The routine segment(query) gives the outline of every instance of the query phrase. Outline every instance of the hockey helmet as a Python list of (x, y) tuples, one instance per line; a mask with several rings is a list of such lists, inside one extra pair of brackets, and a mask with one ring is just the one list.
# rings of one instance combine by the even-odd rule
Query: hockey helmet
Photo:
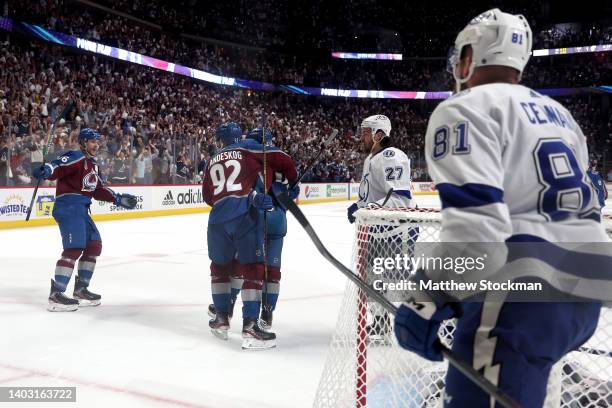
[(84, 128), (80, 130), (78, 137), (78, 141), (79, 143), (83, 141), (94, 140), (100, 140), (101, 136), (99, 132), (93, 129), (89, 128)]
[[(252, 139), (256, 141), (261, 144), (263, 144), (263, 132), (261, 128), (255, 128), (251, 130), (247, 134), (246, 138), (248, 139)], [(267, 128), (265, 129), (265, 133), (266, 145), (269, 145), (268, 146), (272, 144), (272, 132)]]
[(240, 141), (242, 137), (242, 132), (240, 126), (234, 122), (228, 122), (221, 125), (216, 129), (215, 134), (215, 139), (221, 141), (224, 146), (228, 146), (232, 144), (236, 143)]
[(363, 120), (361, 124), (361, 128), (370, 128), (372, 131), (372, 135), (375, 135), (378, 130), (382, 131), (385, 137), (390, 137), (391, 127), (391, 123), (388, 117), (384, 115), (375, 115), (367, 117)]
[[(528, 23), (523, 15), (513, 15), (496, 8), (487, 11), (472, 19), (464, 29), (457, 35), (451, 55), (449, 67), (452, 68), (452, 74), (459, 87), (470, 79), (476, 67), (495, 65), (511, 67), (519, 71), (519, 79), (531, 55), (532, 45), (532, 32)], [(457, 70), (460, 62), (462, 49), (469, 44), (472, 48), (473, 56), (468, 75), (464, 78), (459, 78)]]

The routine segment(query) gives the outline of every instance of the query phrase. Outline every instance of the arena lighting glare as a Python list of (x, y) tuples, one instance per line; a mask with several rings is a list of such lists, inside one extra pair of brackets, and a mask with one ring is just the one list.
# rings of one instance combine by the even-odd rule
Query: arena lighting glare
[(545, 49), (532, 50), (532, 56), (535, 57), (543, 56), (560, 55), (565, 55), (582, 53), (586, 53), (607, 52), (612, 51), (612, 44), (605, 44), (599, 45), (584, 46), (563, 48)]
[[(281, 90), (296, 94), (313, 96), (376, 99), (425, 99), (429, 100), (440, 99), (446, 99), (452, 95), (452, 91), (409, 91), (363, 90), (327, 88), (305, 87), (290, 85), (282, 85), (222, 76), (191, 68), (119, 48), (49, 30), (39, 26), (15, 21), (7, 17), (1, 17), (0, 22), (0, 29), (18, 32), (36, 39), (85, 51), (128, 62), (133, 63), (219, 85), (231, 86), (254, 90), (274, 91)], [(612, 92), (612, 88), (608, 85), (599, 87), (537, 89), (540, 93), (551, 96), (558, 96), (582, 94), (588, 94), (594, 92)], [(593, 51), (579, 51), (583, 52), (599, 52), (612, 51), (612, 47), (608, 45), (603, 45)], [(559, 50), (569, 50), (558, 54), (571, 54), (570, 50), (584, 49), (592, 47), (568, 48)]]
[(404, 58), (402, 54), (394, 53), (367, 53), (345, 52), (332, 52), (331, 54), (332, 58), (345, 59), (360, 59), (383, 60), (396, 60), (400, 61)]

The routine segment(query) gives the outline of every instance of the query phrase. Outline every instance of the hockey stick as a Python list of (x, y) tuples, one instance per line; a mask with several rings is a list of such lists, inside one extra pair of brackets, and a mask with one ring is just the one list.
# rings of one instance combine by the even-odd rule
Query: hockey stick
[[(263, 246), (264, 270), (262, 306), (262, 310), (265, 308), (268, 312), (271, 308), (268, 302), (268, 290), (267, 286), (268, 282), (268, 244), (267, 240), (268, 240), (267, 210), (263, 211), (264, 228), (263, 235), (264, 233)], [(263, 111), (262, 120), (262, 138), (263, 160), (263, 189), (264, 194), (267, 194), (267, 168), (266, 123), (266, 115)]]
[(332, 141), (334, 140), (338, 133), (338, 129), (333, 129), (329, 137), (323, 141), (323, 145), (318, 153), (315, 157), (308, 165), (297, 180), (297, 181), (292, 184), (289, 189), (293, 189), (297, 185), (298, 185), (309, 170), (316, 164), (318, 159), (323, 152), (325, 148), (329, 147)]
[[(42, 166), (44, 166), (46, 162), (46, 156), (51, 146), (53, 140), (53, 136), (55, 129), (57, 123), (68, 114), (70, 110), (74, 107), (75, 103), (74, 101), (70, 100), (65, 107), (58, 117), (57, 116), (52, 125), (50, 133), (48, 138), (47, 143), (43, 149), (43, 161)], [(26, 216), (25, 221), (29, 221), (31, 214), (32, 208), (40, 185), (41, 179), (38, 179), (28, 208)]]
[[(394, 315), (397, 313), (397, 307), (370, 285), (365, 282), (339, 261), (330, 253), (321, 241), (305, 216), (296, 204), (290, 199), (285, 192), (276, 195), (277, 200), (284, 205), (292, 214), (304, 229), (307, 233), (320, 253), (325, 258), (357, 286), (387, 310)], [(445, 358), (459, 371), (485, 392), (506, 408), (520, 408), (521, 406), (517, 403), (502, 390), (493, 384), (472, 367), (458, 357), (449, 349), (443, 348), (442, 353)]]

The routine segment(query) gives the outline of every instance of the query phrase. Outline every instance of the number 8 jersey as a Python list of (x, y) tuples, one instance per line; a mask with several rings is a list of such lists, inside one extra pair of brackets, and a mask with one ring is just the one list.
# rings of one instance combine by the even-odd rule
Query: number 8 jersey
[[(253, 189), (258, 176), (263, 178), (263, 146), (253, 140), (247, 139), (226, 147), (216, 153), (207, 164), (203, 182), (203, 196), (206, 203), (213, 207), (210, 217), (210, 223), (222, 223), (242, 215), (248, 211), (248, 196)], [(288, 155), (274, 146), (266, 147), (267, 179), (267, 192), (271, 185), (274, 172), (280, 172), (292, 183), (298, 178), (294, 162)]]
[(429, 172), (439, 191), (443, 214), (441, 240), (449, 242), (500, 242), (517, 235), (529, 235), (553, 242), (599, 242), (608, 240), (600, 221), (596, 195), (586, 172), (588, 168), (588, 153), (585, 136), (571, 115), (561, 104), (526, 87), (519, 85), (495, 83), (470, 88), (455, 95), (438, 105), (429, 121), (426, 137), (426, 155)]

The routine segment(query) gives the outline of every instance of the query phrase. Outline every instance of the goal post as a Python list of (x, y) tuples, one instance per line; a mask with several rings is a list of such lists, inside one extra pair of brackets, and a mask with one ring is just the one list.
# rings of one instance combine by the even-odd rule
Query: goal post
[[(403, 349), (398, 345), (393, 332), (393, 316), (388, 314), (352, 282), (348, 280), (340, 309), (336, 326), (314, 401), (314, 408), (333, 407), (433, 407), (440, 406), (448, 362), (431, 362)], [(355, 213), (356, 222), (351, 269), (370, 285), (376, 280), (393, 284), (409, 278), (409, 270), (395, 268), (380, 268), (382, 259), (402, 254), (411, 254), (417, 246), (419, 252), (440, 241), (441, 215), (438, 210), (401, 208), (397, 209), (361, 209)], [(612, 309), (603, 309), (595, 335), (580, 350), (568, 354), (551, 370), (545, 407), (561, 407), (568, 408), (612, 406)], [(438, 334), (442, 343), (450, 349), (455, 325), (453, 320), (443, 322)], [(395, 304), (402, 301), (397, 292), (384, 294)], [(607, 233), (612, 234), (612, 217), (605, 220)]]

